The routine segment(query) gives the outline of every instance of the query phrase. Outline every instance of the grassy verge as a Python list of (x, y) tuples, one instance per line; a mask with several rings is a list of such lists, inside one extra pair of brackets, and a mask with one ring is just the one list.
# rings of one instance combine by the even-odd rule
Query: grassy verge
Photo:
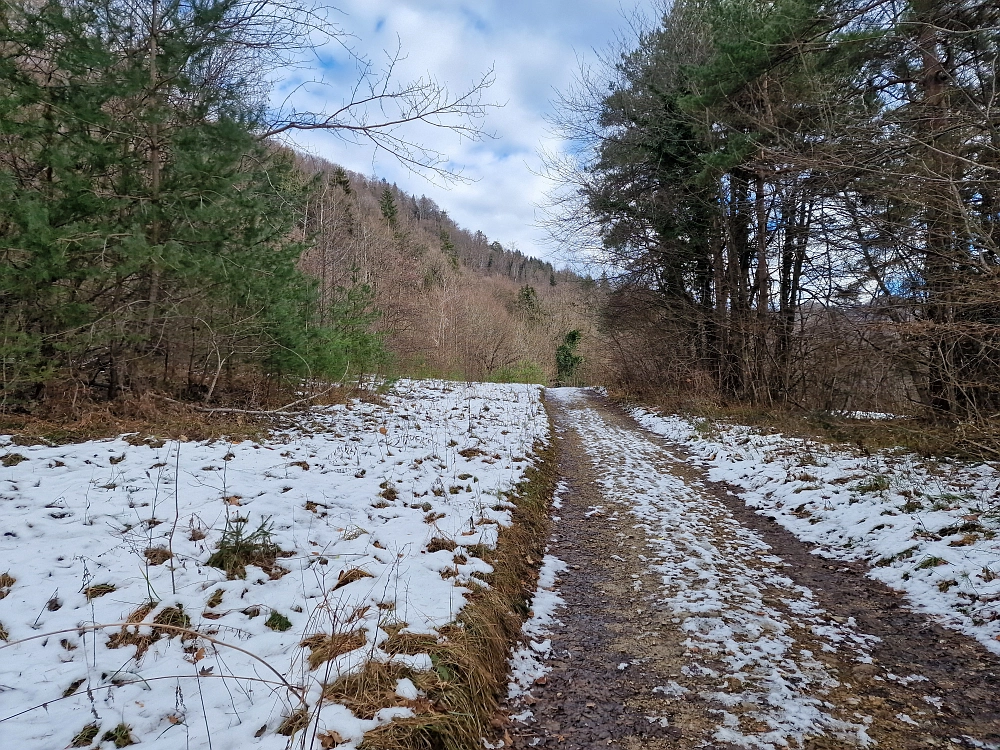
[(743, 405), (721, 405), (707, 401), (673, 400), (666, 401), (649, 396), (638, 399), (629, 398), (625, 394), (610, 392), (611, 399), (624, 406), (635, 404), (663, 413), (675, 413), (691, 417), (725, 421), (755, 427), (767, 432), (779, 432), (789, 436), (851, 446), (870, 452), (886, 449), (903, 448), (925, 457), (952, 457), (970, 460), (997, 460), (1000, 456), (1000, 422), (996, 421), (977, 424), (955, 424), (915, 418), (888, 420), (866, 420), (850, 419), (823, 412), (811, 412), (777, 406), (771, 408)]
[[(272, 404), (246, 409), (247, 414), (234, 411), (205, 412), (203, 404), (184, 402), (152, 393), (139, 397), (130, 396), (111, 402), (66, 403), (53, 397), (41, 408), (31, 411), (0, 413), (0, 434), (12, 435), (14, 444), (22, 445), (75, 443), (95, 439), (112, 438), (132, 432), (141, 443), (150, 439), (214, 440), (224, 437), (236, 440), (264, 439), (276, 425), (275, 419), (251, 412), (278, 407), (296, 398), (293, 391), (274, 397)], [(319, 405), (342, 403), (349, 397), (365, 395), (348, 387), (335, 389), (314, 402)], [(212, 403), (211, 407), (227, 407), (229, 403)]]
[[(395, 653), (429, 653), (435, 668), (428, 672), (413, 672), (400, 665), (370, 662), (363, 671), (326, 687), (326, 697), (345, 704), (361, 717), (372, 717), (379, 708), (395, 705), (409, 706), (415, 714), (412, 718), (398, 719), (365, 735), (362, 750), (465, 750), (481, 746), (480, 738), (496, 733), (494, 721), (507, 685), (509, 653), (528, 614), (549, 529), (549, 511), (557, 479), (554, 442), (537, 452), (539, 459), (508, 498), (516, 505), (511, 526), (501, 531), (496, 549), (482, 551), (483, 558), (492, 565), (495, 571), (484, 579), (488, 585), (474, 590), (456, 623), (440, 632), (440, 638), (395, 634), (384, 647)], [(409, 701), (393, 696), (397, 679), (408, 676), (425, 695)]]

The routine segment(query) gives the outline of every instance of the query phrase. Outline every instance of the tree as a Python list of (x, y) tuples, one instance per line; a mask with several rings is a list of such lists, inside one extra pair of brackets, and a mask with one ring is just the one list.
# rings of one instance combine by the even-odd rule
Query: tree
[[(290, 153), (258, 139), (262, 112), (252, 84), (242, 75), (280, 34), (259, 7), (233, 0), (200, 3), (31, 3), (8, 7), (0, 26), (2, 104), (0, 134), (5, 146), (0, 162), (0, 249), (6, 261), (0, 274), (0, 315), (4, 337), (4, 398), (8, 401), (41, 396), (46, 382), (59, 370), (112, 398), (158, 379), (170, 384), (184, 371), (189, 392), (210, 399), (223, 375), (237, 363), (281, 365), (285, 372), (341, 376), (344, 357), (308, 341), (333, 340), (336, 327), (324, 328), (317, 314), (315, 285), (296, 268), (303, 246), (294, 231), (310, 186), (296, 173)], [(294, 355), (286, 360), (275, 356), (277, 349)]]
[[(730, 400), (842, 408), (861, 399), (890, 398), (903, 411), (916, 400), (940, 418), (979, 419), (1000, 409), (997, 300), (997, 123), (989, 114), (1000, 38), (996, 4), (971, 0), (951, 3), (784, 0), (768, 4), (748, 0), (681, 0), (638, 39), (636, 47), (610, 59), (604, 74), (585, 73), (577, 90), (564, 98), (561, 124), (577, 160), (553, 163), (553, 174), (565, 187), (554, 196), (553, 236), (600, 259), (616, 276), (610, 328), (627, 326), (663, 359), (656, 370), (668, 385), (711, 381), (718, 397)], [(621, 347), (622, 371), (642, 370), (631, 345)]]
[(583, 362), (583, 358), (575, 353), (582, 336), (581, 331), (574, 329), (563, 336), (563, 341), (556, 349), (556, 359), (557, 381), (560, 384), (572, 383), (579, 367)]
[(387, 221), (390, 228), (394, 227), (397, 223), (398, 215), (398, 210), (396, 205), (394, 196), (391, 189), (386, 187), (383, 191), (380, 201), (380, 210), (384, 219)]

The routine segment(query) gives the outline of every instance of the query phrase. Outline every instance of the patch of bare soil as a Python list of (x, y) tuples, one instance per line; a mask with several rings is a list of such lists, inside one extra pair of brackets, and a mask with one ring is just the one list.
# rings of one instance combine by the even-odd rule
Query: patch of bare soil
[[(771, 520), (755, 514), (725, 485), (708, 482), (703, 472), (687, 463), (681, 448), (639, 428), (626, 414), (599, 396), (591, 394), (576, 401), (548, 400), (560, 443), (561, 473), (566, 485), (549, 549), (570, 567), (561, 575), (559, 591), (566, 603), (553, 630), (550, 672), (525, 700), (509, 709), (523, 717), (510, 730), (514, 748), (687, 748), (782, 747), (779, 730), (748, 702), (748, 685), (727, 654), (704, 652), (692, 638), (691, 619), (678, 609), (676, 592), (709, 599), (718, 592), (697, 588), (728, 585), (727, 581), (670, 580), (664, 575), (662, 537), (670, 534), (636, 517), (629, 487), (635, 476), (618, 469), (633, 457), (622, 455), (623, 440), (646, 455), (654, 472), (682, 480), (688, 504), (716, 508), (704, 516), (697, 537), (714, 550), (741, 549), (732, 539), (734, 529), (754, 534), (771, 546), (766, 555), (748, 552), (738, 563), (751, 568), (773, 566), (796, 586), (808, 589), (807, 599), (822, 612), (806, 617), (790, 598), (788, 588), (760, 586), (758, 603), (785, 618), (778, 630), (793, 643), (786, 650), (809, 663), (804, 674), (791, 667), (785, 684), (793, 686), (826, 717), (823, 724), (785, 735), (787, 746), (816, 750), (863, 746), (867, 736), (880, 748), (1000, 747), (1000, 661), (973, 640), (944, 629), (906, 608), (900, 595), (866, 577), (864, 567), (822, 559)], [(827, 632), (839, 628), (866, 635), (863, 649), (831, 647)], [(601, 433), (619, 435), (617, 445), (601, 446)], [(608, 484), (619, 472), (624, 478), (613, 493)], [(834, 731), (838, 726), (853, 727), (853, 733)]]

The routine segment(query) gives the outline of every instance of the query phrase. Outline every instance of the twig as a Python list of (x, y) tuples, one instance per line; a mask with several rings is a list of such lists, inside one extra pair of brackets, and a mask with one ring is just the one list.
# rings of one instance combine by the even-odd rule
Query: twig
[(1000, 456), (1000, 450), (984, 444), (966, 438), (966, 442), (988, 453), (998, 456)]
[(176, 448), (175, 465), (174, 491), (175, 509), (175, 517), (168, 540), (168, 550), (170, 554), (170, 571), (172, 588), (172, 592), (175, 596), (177, 593), (175, 577), (176, 562), (174, 557), (173, 544), (174, 537), (179, 521), (179, 460), (181, 443), (178, 439)]

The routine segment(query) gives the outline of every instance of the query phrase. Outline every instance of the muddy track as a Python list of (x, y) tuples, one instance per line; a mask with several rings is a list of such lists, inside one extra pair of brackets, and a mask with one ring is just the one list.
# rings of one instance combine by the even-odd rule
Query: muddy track
[(701, 471), (684, 462), (683, 449), (639, 428), (625, 413), (593, 393), (550, 397), (548, 404), (557, 432), (564, 489), (549, 551), (570, 566), (560, 576), (559, 591), (566, 603), (553, 630), (549, 673), (511, 713), (525, 716), (510, 728), (515, 747), (725, 748), (748, 747), (852, 748), (872, 743), (881, 748), (1000, 747), (1000, 662), (977, 643), (906, 609), (900, 596), (864, 575), (863, 567), (824, 560), (775, 523), (748, 510), (727, 485), (709, 482)]

